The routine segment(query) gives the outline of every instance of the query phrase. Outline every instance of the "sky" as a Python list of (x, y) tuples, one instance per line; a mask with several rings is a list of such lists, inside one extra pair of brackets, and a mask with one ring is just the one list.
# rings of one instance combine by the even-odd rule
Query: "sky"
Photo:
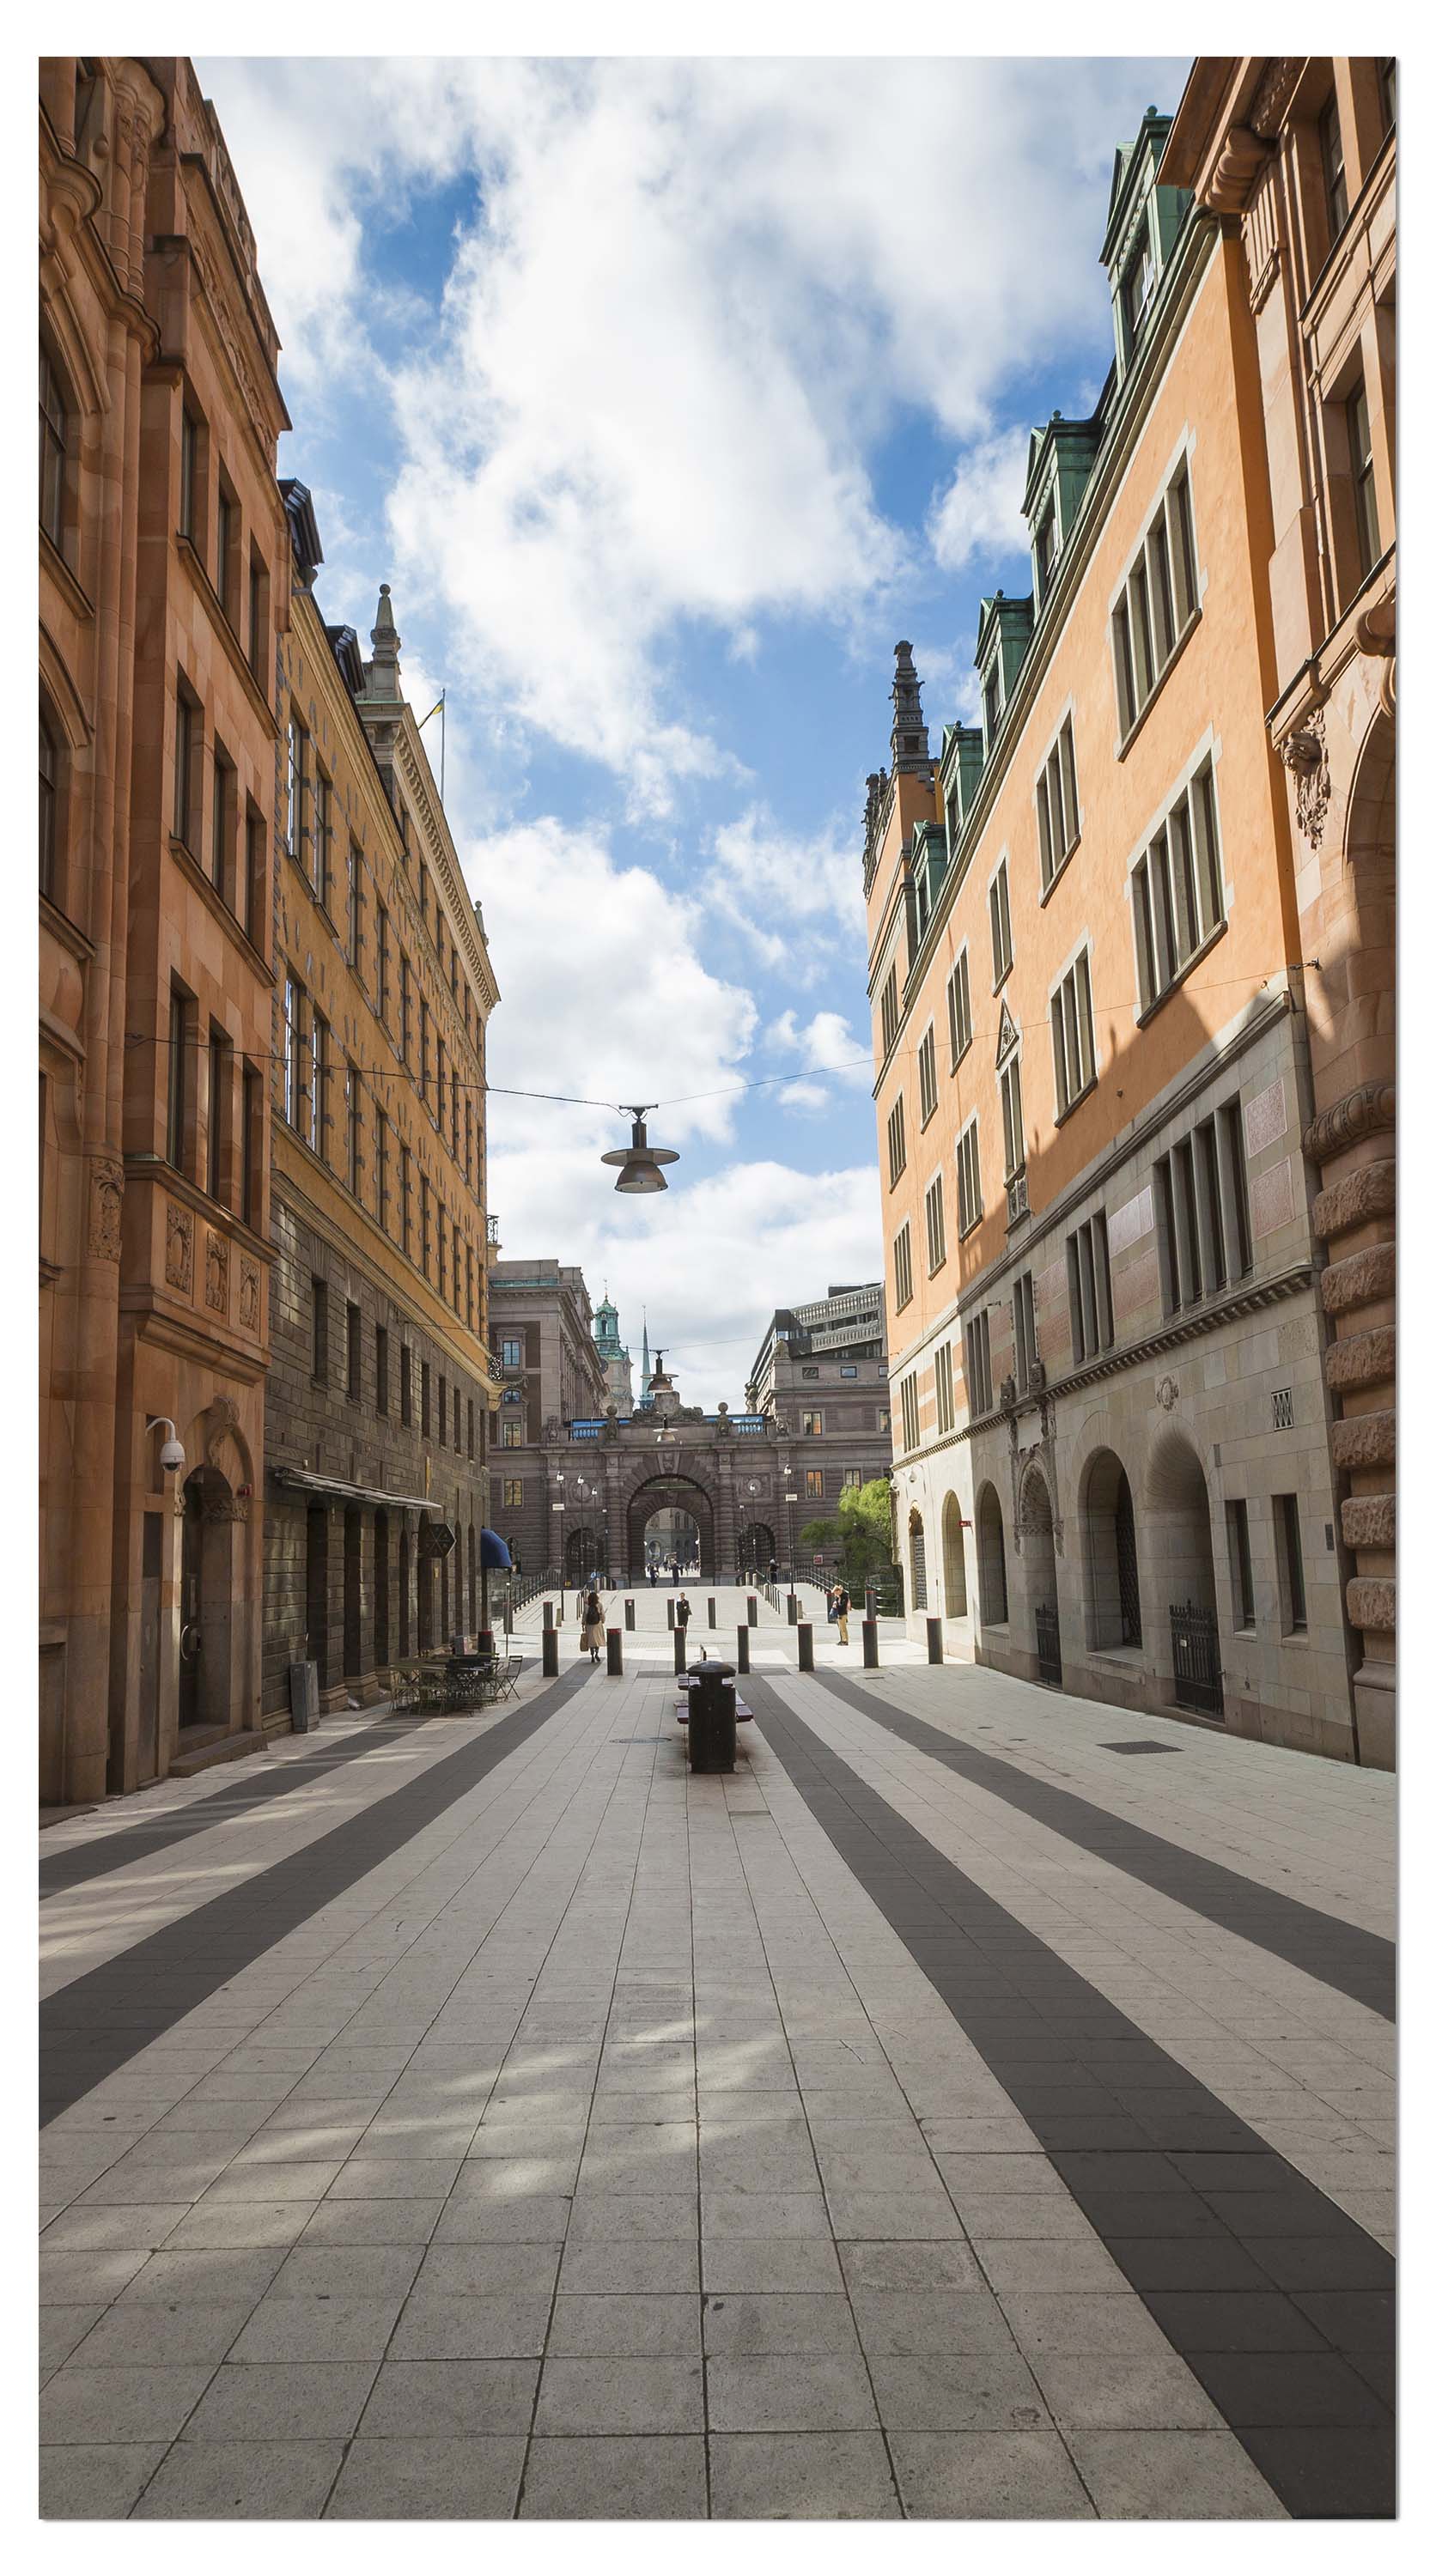
[[(972, 656), (982, 595), (1032, 586), (1020, 504), (1031, 425), (1091, 410), (1111, 360), (1110, 298), (1099, 260), (1114, 153), (1149, 104), (1176, 106), (1186, 59), (199, 59), (255, 230), (293, 424), (278, 465), (311, 487), (326, 560), (316, 587), (325, 618), (354, 624), (367, 653), (381, 579), (391, 582), (405, 692), (422, 714), (445, 690), (445, 805), (501, 988), (488, 1046), (492, 1085), (580, 1096), (598, 1108), (489, 1096), (490, 1197), (505, 1255), (581, 1263), (595, 1304), (607, 1286), (636, 1360), (645, 1315), (687, 1401), (735, 1407), (771, 1311), (881, 1274), (882, 1246), (862, 891), (864, 779), (888, 759), (893, 644), (912, 640), (934, 751), (944, 724), (975, 714)], [(619, 1196), (598, 1157), (627, 1138), (622, 1102), (651, 1102), (650, 1139), (680, 1151), (664, 1196)]]

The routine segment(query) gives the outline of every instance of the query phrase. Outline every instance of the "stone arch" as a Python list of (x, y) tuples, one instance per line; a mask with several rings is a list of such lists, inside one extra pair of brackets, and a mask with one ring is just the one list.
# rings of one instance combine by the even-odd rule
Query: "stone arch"
[(969, 1609), (967, 1575), (961, 1510), (957, 1495), (949, 1490), (942, 1506), (943, 1603), (946, 1616), (950, 1619), (966, 1617)]
[(911, 1507), (908, 1517), (907, 1548), (910, 1573), (910, 1603), (913, 1612), (926, 1612), (928, 1605), (925, 1529), (922, 1514), (916, 1507)]
[(1146, 1533), (1158, 1589), (1174, 1604), (1189, 1600), (1215, 1612), (1217, 1600), (1207, 1472), (1192, 1439), (1173, 1425), (1162, 1433), (1151, 1452), (1146, 1481)]
[(222, 1473), (203, 1462), (191, 1468), (181, 1488), (180, 1657), (178, 1721), (181, 1729), (229, 1730), (232, 1687), (232, 1626), (235, 1602), (235, 1512), (233, 1491)]
[(1034, 1628), (1034, 1649), (1040, 1652), (1043, 1644), (1035, 1628), (1039, 1615), (1052, 1624), (1048, 1652), (1054, 1651), (1058, 1606), (1054, 1508), (1044, 1467), (1034, 1461), (1028, 1463), (1019, 1486), (1018, 1519), (1024, 1542), (1023, 1559), (1029, 1616)]
[(706, 1485), (686, 1469), (646, 1474), (630, 1490), (624, 1507), (628, 1571), (641, 1573), (645, 1563), (644, 1534), (650, 1520), (658, 1513), (669, 1509), (686, 1513), (698, 1524), (700, 1559), (699, 1580), (713, 1580), (717, 1569), (717, 1519), (714, 1497)]
[(976, 1504), (976, 1527), (980, 1617), (984, 1627), (1006, 1626), (1009, 1615), (1005, 1540), (1000, 1499), (992, 1482), (986, 1482), (980, 1489)]
[(1092, 1451), (1083, 1464), (1078, 1481), (1078, 1512), (1082, 1543), (1086, 1643), (1092, 1649), (1140, 1647), (1143, 1643), (1140, 1577), (1136, 1546), (1135, 1505), (1128, 1473), (1116, 1452), (1105, 1444)]

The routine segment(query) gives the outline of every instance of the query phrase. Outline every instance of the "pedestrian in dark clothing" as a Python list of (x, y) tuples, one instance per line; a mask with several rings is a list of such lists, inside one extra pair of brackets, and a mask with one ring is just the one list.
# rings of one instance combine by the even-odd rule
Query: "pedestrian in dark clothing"
[(686, 1629), (691, 1615), (691, 1606), (685, 1593), (679, 1595), (675, 1608), (675, 1617), (677, 1625)]
[(600, 1597), (596, 1589), (591, 1589), (582, 1601), (582, 1621), (580, 1648), (590, 1652), (592, 1662), (596, 1667), (604, 1642), (603, 1610)]

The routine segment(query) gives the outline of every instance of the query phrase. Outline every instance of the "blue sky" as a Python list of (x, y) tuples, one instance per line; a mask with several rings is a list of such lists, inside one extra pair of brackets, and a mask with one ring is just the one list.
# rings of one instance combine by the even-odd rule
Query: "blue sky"
[[(279, 466), (312, 486), (326, 555), (320, 603), (368, 637), (380, 579), (392, 582), (407, 693), (424, 709), (447, 688), (447, 805), (470, 883), (482, 902), (503, 1001), (490, 1032), (494, 1083), (661, 1103), (650, 1130), (683, 1155), (660, 1200), (618, 1198), (596, 1158), (622, 1134), (611, 1113), (490, 1100), (491, 1194), (506, 1252), (581, 1261), (596, 1301), (606, 1279), (636, 1349), (644, 1307), (691, 1400), (737, 1402), (766, 1315), (882, 1263), (860, 884), (863, 778), (886, 758), (893, 642), (913, 639), (931, 732), (971, 709), (971, 655), (981, 594), (1029, 584), (1018, 505), (1029, 426), (1090, 407), (1110, 363), (1110, 315), (1099, 255), (1113, 152), (1150, 101), (1175, 106), (1186, 61), (200, 60), (256, 231), (294, 427)], [(791, 1079), (858, 1057), (858, 1071)]]

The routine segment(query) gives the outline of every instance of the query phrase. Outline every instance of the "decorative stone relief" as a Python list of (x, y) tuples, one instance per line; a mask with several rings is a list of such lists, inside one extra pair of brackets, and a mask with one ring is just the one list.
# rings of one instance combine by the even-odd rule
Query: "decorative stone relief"
[(1244, 1121), (1247, 1154), (1253, 1159), (1285, 1133), (1287, 1121), (1283, 1079), (1278, 1078), (1245, 1104)]
[(1290, 736), (1282, 746), (1281, 757), (1295, 779), (1295, 803), (1298, 828), (1312, 848), (1319, 847), (1330, 802), (1331, 782), (1326, 743), (1324, 710), (1316, 708), (1301, 729)]
[(1157, 1401), (1164, 1411), (1170, 1412), (1178, 1402), (1180, 1391), (1177, 1382), (1169, 1375), (1164, 1375), (1155, 1389)]
[(227, 1315), (229, 1303), (229, 1244), (225, 1238), (212, 1232), (207, 1232), (206, 1247), (205, 1302), (212, 1311)]
[(256, 1332), (259, 1327), (260, 1299), (260, 1284), (258, 1266), (248, 1259), (242, 1259), (240, 1269), (239, 1306), (239, 1319), (243, 1329)]
[(1394, 1082), (1375, 1081), (1360, 1085), (1318, 1114), (1304, 1134), (1303, 1147), (1309, 1158), (1321, 1164), (1369, 1136), (1396, 1128), (1396, 1095)]
[(166, 1282), (187, 1293), (191, 1291), (193, 1282), (193, 1217), (188, 1210), (171, 1201), (167, 1207)]
[(89, 1249), (93, 1257), (118, 1263), (121, 1253), (121, 1226), (124, 1177), (122, 1165), (117, 1160), (96, 1160), (92, 1167)]
[(1272, 60), (1257, 95), (1250, 114), (1250, 128), (1259, 138), (1275, 139), (1288, 110), (1305, 62), (1304, 57), (1278, 58)]

